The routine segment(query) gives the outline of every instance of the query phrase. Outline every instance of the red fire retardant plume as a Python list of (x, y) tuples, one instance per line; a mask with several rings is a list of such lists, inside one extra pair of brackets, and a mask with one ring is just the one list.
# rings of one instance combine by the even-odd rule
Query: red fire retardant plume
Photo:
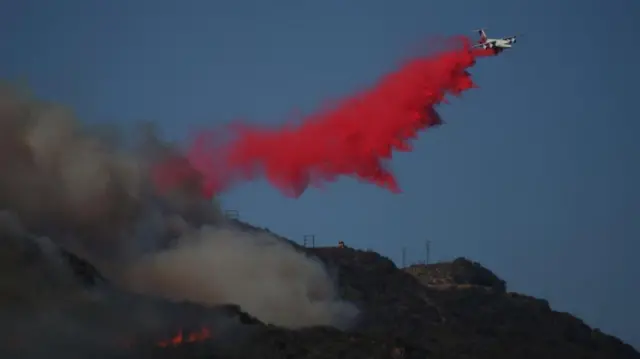
[(332, 109), (322, 111), (308, 117), (299, 125), (288, 125), (277, 129), (237, 124), (230, 126), (223, 137), (220, 132), (203, 133), (198, 136), (184, 158), (176, 158), (161, 164), (154, 169), (154, 180), (162, 191), (187, 182), (199, 181), (203, 196), (208, 198), (227, 189), (236, 182), (250, 180), (263, 176), (287, 196), (299, 197), (309, 185), (321, 186), (323, 182), (333, 181), (342, 176), (351, 176), (363, 181), (372, 183), (397, 193), (401, 190), (393, 175), (382, 163), (392, 158), (392, 151), (408, 152), (412, 150), (409, 141), (416, 138), (419, 131), (442, 123), (433, 106), (445, 101), (445, 94), (457, 95), (475, 86), (466, 70), (474, 64), (477, 57), (493, 55), (491, 50), (471, 50), (469, 39), (460, 39), (462, 46), (430, 56), (409, 61), (400, 69), (386, 76), (374, 87), (344, 100)]

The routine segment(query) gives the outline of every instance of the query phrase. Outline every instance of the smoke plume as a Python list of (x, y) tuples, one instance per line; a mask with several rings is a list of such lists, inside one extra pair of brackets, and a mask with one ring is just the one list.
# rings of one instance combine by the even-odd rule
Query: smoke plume
[(293, 328), (303, 327), (309, 323), (342, 326), (348, 324), (345, 320), (353, 317), (355, 309), (349, 304), (333, 300), (337, 295), (321, 261), (306, 257), (288, 244), (267, 234), (239, 234), (235, 231), (206, 226), (182, 236), (176, 249), (155, 253), (136, 262), (132, 268), (126, 272), (128, 285), (145, 293), (156, 294), (176, 300), (194, 300), (201, 303), (212, 304), (234, 303), (266, 322), (278, 324)]
[[(70, 274), (44, 269), (35, 272), (27, 260), (30, 245), (44, 253), (44, 246), (63, 248), (89, 260), (117, 287), (131, 291), (162, 296), (169, 299), (190, 301), (208, 305), (229, 303), (241, 305), (244, 310), (264, 321), (282, 326), (299, 327), (314, 325), (344, 325), (355, 313), (354, 307), (337, 299), (331, 279), (320, 262), (296, 250), (293, 246), (267, 234), (254, 234), (240, 230), (225, 220), (220, 209), (208, 199), (202, 199), (196, 178), (160, 195), (155, 192), (148, 175), (154, 164), (171, 159), (180, 159), (179, 152), (157, 138), (150, 127), (142, 127), (139, 135), (125, 145), (117, 145), (118, 141), (105, 141), (101, 134), (81, 126), (70, 111), (60, 106), (22, 95), (6, 86), (0, 89), (0, 205), (4, 218), (0, 223), (4, 276), (13, 280), (4, 280), (2, 290), (21, 297), (15, 303), (30, 297), (36, 307), (53, 296), (42, 296), (40, 287), (67, 288), (71, 282), (60, 278), (70, 278)], [(28, 276), (38, 277), (38, 286), (34, 287)], [(61, 291), (62, 297), (77, 289)]]

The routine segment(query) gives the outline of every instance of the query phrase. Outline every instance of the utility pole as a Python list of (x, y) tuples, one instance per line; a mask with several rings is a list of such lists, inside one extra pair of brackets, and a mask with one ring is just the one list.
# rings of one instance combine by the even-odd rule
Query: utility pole
[(307, 248), (309, 244), (313, 249), (315, 246), (315, 235), (304, 235), (303, 238), (303, 246)]
[(426, 240), (425, 244), (426, 250), (426, 260), (425, 264), (430, 264), (430, 245), (431, 241), (430, 240)]
[(406, 247), (402, 247), (402, 268), (405, 268), (406, 266)]
[(226, 210), (225, 213), (225, 215), (228, 219), (237, 220), (239, 219), (239, 211), (235, 210)]

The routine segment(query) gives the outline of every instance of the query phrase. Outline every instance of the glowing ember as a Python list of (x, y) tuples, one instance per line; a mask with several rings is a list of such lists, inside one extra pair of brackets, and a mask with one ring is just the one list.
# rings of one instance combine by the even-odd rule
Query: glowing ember
[(171, 338), (167, 340), (158, 342), (157, 346), (165, 348), (166, 347), (176, 346), (180, 345), (184, 343), (191, 343), (203, 341), (211, 338), (211, 332), (206, 328), (201, 328), (199, 331), (190, 333), (188, 335), (184, 335), (183, 330), (179, 330), (177, 334)]

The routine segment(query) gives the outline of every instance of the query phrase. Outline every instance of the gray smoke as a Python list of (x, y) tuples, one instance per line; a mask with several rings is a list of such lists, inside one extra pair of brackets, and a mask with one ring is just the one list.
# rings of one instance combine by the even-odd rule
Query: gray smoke
[[(37, 322), (49, 329), (60, 323), (60, 307), (88, 301), (89, 294), (75, 282), (57, 254), (57, 248), (63, 248), (89, 260), (111, 282), (125, 290), (210, 305), (234, 303), (257, 318), (273, 324), (295, 328), (316, 325), (344, 326), (357, 314), (354, 306), (337, 298), (333, 282), (321, 262), (298, 251), (290, 244), (267, 233), (253, 234), (237, 229), (226, 221), (218, 205), (200, 198), (196, 187), (189, 183), (168, 193), (157, 194), (149, 175), (152, 164), (172, 156), (179, 156), (179, 151), (158, 139), (151, 125), (142, 126), (136, 137), (125, 146), (112, 129), (90, 130), (81, 126), (71, 111), (60, 106), (24, 96), (6, 86), (0, 88), (0, 235), (1, 288), (4, 307), (19, 306), (21, 311), (11, 310), (14, 320), (19, 313), (31, 313), (29, 321), (23, 315), (19, 321), (24, 329)], [(68, 331), (81, 332), (86, 320), (69, 321)], [(41, 253), (34, 257), (28, 253)]]

